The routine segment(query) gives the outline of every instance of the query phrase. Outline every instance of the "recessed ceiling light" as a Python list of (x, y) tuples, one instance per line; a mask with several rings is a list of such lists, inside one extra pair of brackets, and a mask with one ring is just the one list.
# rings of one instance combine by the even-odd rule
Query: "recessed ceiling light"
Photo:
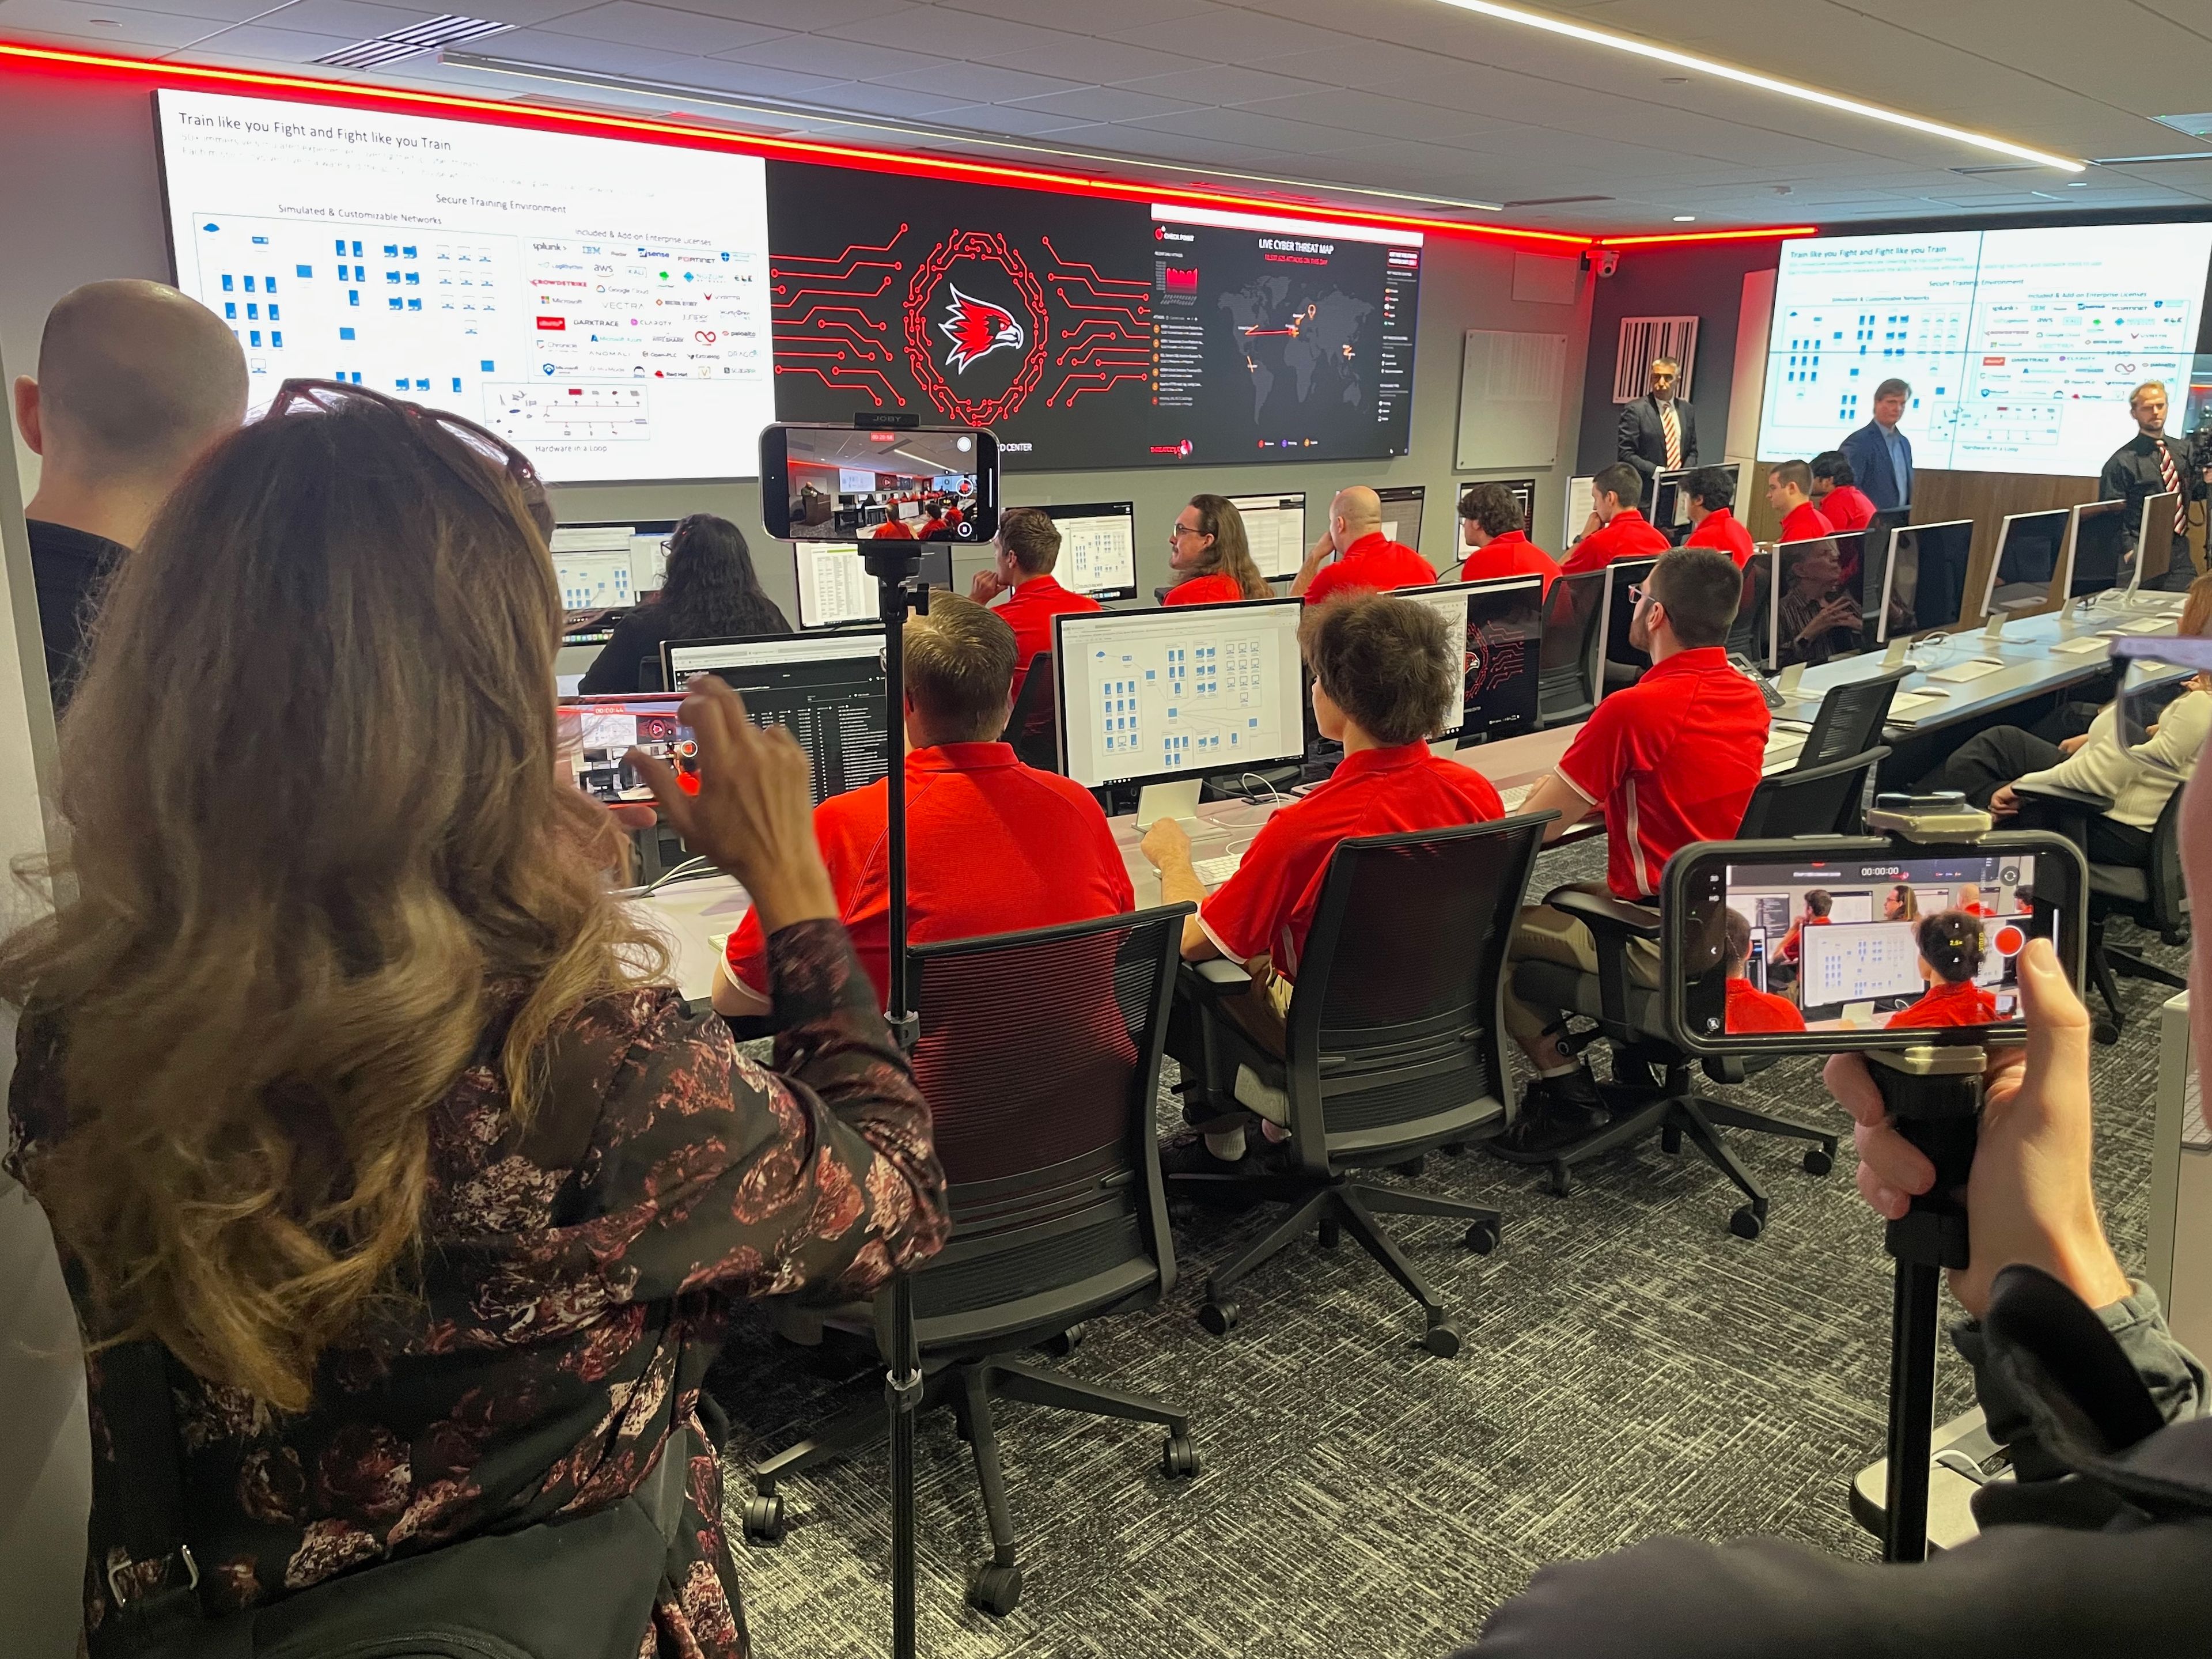
[[(1439, 0), (1441, 3), (1475, 14), (1607, 47), (1883, 123), (1903, 127), (2069, 172), (2083, 171), (2081, 161), (1862, 101), (1640, 40), (1491, 0)], [(2164, 118), (2171, 124), (2203, 118)]]
[(1689, 85), (1691, 77), (1685, 76), (1671, 76), (1662, 77), (1662, 83), (1668, 85)]
[(92, 26), (104, 27), (113, 28), (121, 27), (119, 21), (109, 18), (95, 17), (87, 20)]
[(1674, 215), (1672, 222), (1683, 223), (1695, 222), (1695, 215)]
[(2067, 188), (2087, 188), (2087, 180), (2069, 180), (2067, 185)]

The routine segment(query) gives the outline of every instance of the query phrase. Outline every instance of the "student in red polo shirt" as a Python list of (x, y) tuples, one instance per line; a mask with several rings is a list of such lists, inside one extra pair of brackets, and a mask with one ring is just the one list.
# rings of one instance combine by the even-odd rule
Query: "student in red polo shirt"
[(1486, 483), (1471, 485), (1460, 499), (1458, 508), (1465, 543), (1474, 550), (1463, 563), (1459, 574), (1462, 580), (1480, 580), (1534, 574), (1540, 575), (1545, 595), (1560, 573), (1558, 563), (1527, 539), (1524, 516), (1516, 497), (1503, 485)]
[(1856, 487), (1855, 473), (1850, 462), (1840, 451), (1830, 451), (1816, 455), (1809, 465), (1812, 481), (1810, 499), (1839, 535), (1862, 531), (1870, 523), (1875, 511), (1872, 500)]
[(1790, 999), (1753, 988), (1746, 975), (1751, 940), (1748, 920), (1730, 907), (1723, 913), (1723, 939), (1726, 979), (1723, 1023), (1727, 1033), (1801, 1032), (1807, 1028), (1801, 1011)]
[[(1317, 605), (1336, 592), (1355, 589), (1385, 592), (1402, 586), (1431, 585), (1437, 580), (1436, 570), (1419, 552), (1386, 538), (1382, 528), (1382, 501), (1375, 489), (1355, 485), (1339, 491), (1331, 502), (1329, 526), (1305, 558), (1290, 591), (1293, 596), (1303, 596), (1308, 605)], [(1338, 556), (1335, 564), (1322, 564), (1333, 551)]]
[(1995, 998), (1973, 981), (1987, 950), (1981, 920), (1958, 908), (1923, 917), (1916, 929), (1916, 941), (1921, 957), (1921, 971), (1929, 988), (1917, 1001), (1892, 1015), (1884, 1026), (1888, 1030), (1960, 1026), (1988, 1024), (1997, 1018)]
[(1645, 520), (1639, 510), (1643, 489), (1641, 474), (1626, 462), (1616, 462), (1599, 471), (1593, 477), (1593, 512), (1583, 532), (1561, 564), (1561, 574), (1575, 574), (1603, 568), (1616, 559), (1626, 557), (1656, 557), (1667, 552), (1670, 545), (1666, 536)]
[[(1521, 810), (1559, 813), (1546, 831), (1550, 842), (1599, 807), (1605, 815), (1608, 847), (1607, 889), (1618, 900), (1650, 904), (1668, 859), (1686, 844), (1734, 837), (1761, 775), (1770, 716), (1758, 687), (1729, 665), (1723, 645), (1742, 590), (1741, 575), (1727, 555), (1713, 548), (1674, 550), (1659, 561), (1645, 581), (1631, 622), (1631, 638), (1654, 665), (1638, 681), (1603, 698), (1563, 756), (1553, 775), (1537, 784)], [(1506, 1157), (1540, 1162), (1603, 1127), (1607, 1118), (1589, 1066), (1559, 1047), (1565, 1012), (1525, 1004), (1513, 991), (1509, 962), (1505, 1022), (1537, 1071), (1514, 1124), (1492, 1146)], [(1545, 904), (1522, 908), (1513, 956), (1561, 963), (1595, 978), (1599, 969), (1595, 940), (1584, 923)], [(1657, 946), (1637, 940), (1627, 963), (1631, 981), (1650, 988), (1659, 982)]]
[(1749, 530), (1732, 515), (1737, 478), (1734, 467), (1711, 466), (1694, 470), (1682, 483), (1692, 528), (1684, 545), (1698, 547), (1713, 547), (1727, 553), (1740, 569), (1747, 565), (1755, 549)]
[[(1267, 1054), (1284, 1054), (1284, 1018), (1328, 863), (1338, 843), (1347, 838), (1484, 822), (1504, 815), (1496, 789), (1474, 769), (1431, 756), (1426, 742), (1462, 689), (1462, 646), (1432, 608), (1370, 592), (1341, 594), (1308, 611), (1301, 632), (1304, 656), (1313, 675), (1312, 706), (1321, 733), (1344, 744), (1345, 758), (1327, 782), (1267, 817), (1231, 877), (1209, 896), (1192, 866), (1189, 837), (1174, 820), (1163, 818), (1146, 833), (1142, 851), (1160, 871), (1164, 902), (1199, 902), (1200, 910), (1184, 923), (1182, 953), (1189, 961), (1224, 956), (1251, 970), (1252, 990), (1224, 1006), (1224, 1013)], [(1238, 1100), (1279, 1126), (1279, 1099), (1245, 1067), (1234, 1078), (1207, 1078), (1188, 1112), (1204, 1140), (1169, 1149), (1169, 1164), (1182, 1169), (1218, 1169), (1244, 1157), (1247, 1116)], [(1200, 1078), (1205, 1051), (1195, 1010), (1179, 1003), (1168, 1044), (1191, 1079)]]
[(993, 607), (1013, 630), (1018, 647), (1012, 689), (1018, 696), (1031, 659), (1053, 648), (1053, 616), (1065, 612), (1096, 612), (1103, 608), (1095, 599), (1064, 588), (1053, 576), (1061, 544), (1060, 532), (1042, 508), (1011, 507), (1000, 512), (994, 568), (978, 573), (971, 584), (970, 599), (986, 605), (1005, 595), (1003, 602)]
[(1232, 501), (1217, 494), (1202, 494), (1194, 496), (1177, 516), (1170, 532), (1170, 567), (1181, 579), (1162, 602), (1166, 606), (1229, 602), (1273, 597), (1273, 591), (1252, 558), (1241, 513)]
[[(1124, 860), (1096, 799), (1072, 781), (1022, 765), (999, 737), (1009, 716), (1015, 647), (1011, 629), (990, 611), (949, 593), (933, 595), (929, 613), (905, 623), (909, 938), (916, 943), (976, 937), (1092, 919), (1132, 909), (1134, 897)], [(847, 931), (880, 997), (888, 991), (887, 781), (827, 799), (813, 815), (816, 833)], [(766, 1015), (771, 1005), (765, 944), (756, 915), (750, 912), (730, 938), (713, 992), (714, 1006), (727, 1017)]]
[(1836, 533), (1832, 522), (1809, 500), (1813, 477), (1808, 463), (1793, 459), (1777, 464), (1771, 471), (1767, 483), (1767, 499), (1780, 521), (1779, 540), (1785, 543), (1830, 537)]

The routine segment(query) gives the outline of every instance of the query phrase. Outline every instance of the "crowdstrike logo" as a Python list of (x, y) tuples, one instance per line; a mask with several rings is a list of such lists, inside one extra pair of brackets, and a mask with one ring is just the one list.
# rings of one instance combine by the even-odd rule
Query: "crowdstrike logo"
[(937, 327), (953, 344), (945, 362), (963, 374), (971, 364), (1001, 349), (1021, 352), (1028, 341), (1023, 325), (1006, 307), (969, 296), (949, 283), (946, 317)]

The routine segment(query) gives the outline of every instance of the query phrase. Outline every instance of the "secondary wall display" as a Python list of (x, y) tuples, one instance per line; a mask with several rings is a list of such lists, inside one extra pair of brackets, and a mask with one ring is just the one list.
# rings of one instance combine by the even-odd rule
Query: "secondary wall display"
[(155, 94), (177, 285), (229, 320), (247, 353), (256, 409), (289, 377), (339, 380), (454, 410), (506, 436), (552, 482), (685, 479), (752, 476), (758, 430), (775, 417), (769, 348), (766, 166), (757, 157), (330, 106), (164, 90)]
[(925, 421), (993, 427), (1009, 471), (1391, 456), (1408, 448), (1421, 240), (1416, 234), (936, 181), (826, 167), (777, 163), (769, 173), (778, 410), (786, 419), (842, 420), (884, 408), (915, 410)]
[(2212, 222), (1949, 232), (1810, 239), (1784, 244), (1777, 279), (1758, 451), (1761, 459), (1802, 459), (1830, 448), (1871, 418), (1875, 387), (1892, 376), (1909, 381), (1915, 393), (1901, 425), (1913, 442), (1916, 467), (2063, 476), (2091, 476), (2135, 429), (2125, 411), (2129, 392), (2142, 380), (2166, 380), (2179, 410), (2200, 328), (2212, 246)]

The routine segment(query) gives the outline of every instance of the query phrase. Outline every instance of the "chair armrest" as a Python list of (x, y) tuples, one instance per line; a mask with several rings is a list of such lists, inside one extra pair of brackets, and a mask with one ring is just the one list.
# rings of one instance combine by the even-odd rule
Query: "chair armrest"
[(1197, 962), (1182, 962), (1178, 968), (1178, 987), (1182, 994), (1201, 1002), (1217, 1003), (1226, 997), (1242, 994), (1250, 989), (1251, 975), (1243, 964), (1218, 957)]
[(1555, 890), (1546, 896), (1545, 903), (1580, 919), (1601, 938), (1608, 934), (1658, 939), (1664, 929), (1661, 915), (1654, 908), (1632, 904), (1572, 886)]
[(2021, 799), (2100, 814), (2109, 811), (2114, 804), (2112, 798), (2090, 792), (2057, 786), (2016, 783), (2012, 786), (2014, 794)]

